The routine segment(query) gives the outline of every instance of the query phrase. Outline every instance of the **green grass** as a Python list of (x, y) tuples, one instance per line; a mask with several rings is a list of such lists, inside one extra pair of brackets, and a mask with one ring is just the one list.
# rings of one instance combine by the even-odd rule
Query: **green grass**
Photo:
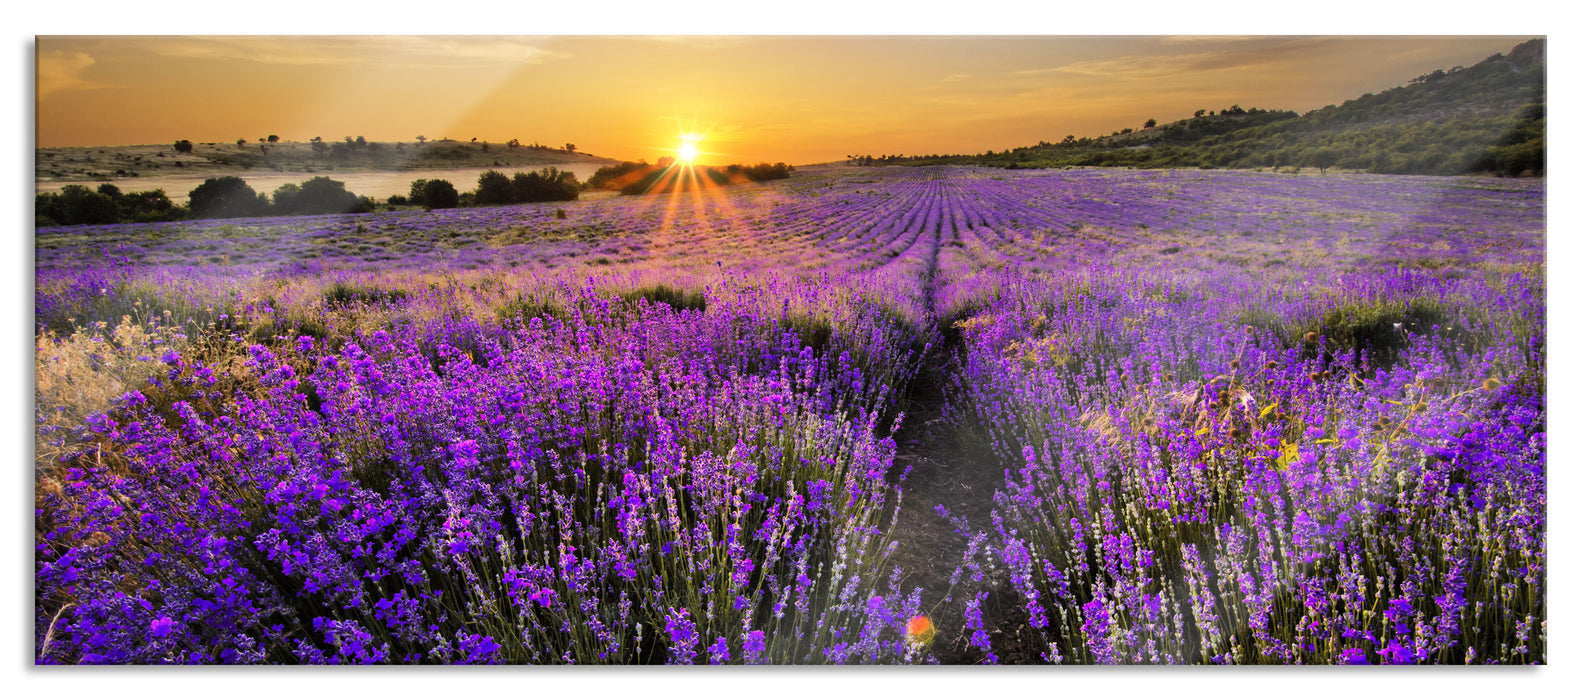
[(406, 301), (409, 295), (405, 290), (399, 289), (385, 290), (369, 286), (337, 282), (324, 292), (326, 305), (337, 308), (355, 305), (369, 305), (396, 304)]
[(629, 302), (637, 303), (639, 299), (646, 300), (650, 303), (658, 303), (665, 304), (677, 311), (691, 310), (701, 312), (707, 309), (707, 300), (701, 291), (672, 287), (660, 282), (620, 293), (620, 297)]

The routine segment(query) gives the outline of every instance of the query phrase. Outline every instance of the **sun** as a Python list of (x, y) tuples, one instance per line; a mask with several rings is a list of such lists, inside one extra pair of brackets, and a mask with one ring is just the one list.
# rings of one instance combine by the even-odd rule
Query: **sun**
[(695, 133), (686, 133), (680, 135), (681, 143), (676, 150), (678, 160), (688, 164), (695, 160), (699, 154), (697, 146), (697, 142), (702, 139), (702, 135)]

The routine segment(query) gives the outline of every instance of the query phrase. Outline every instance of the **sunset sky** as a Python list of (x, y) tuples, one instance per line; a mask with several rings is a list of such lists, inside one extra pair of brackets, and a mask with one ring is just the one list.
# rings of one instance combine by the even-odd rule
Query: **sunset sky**
[(576, 144), (584, 152), (624, 159), (655, 158), (672, 153), (684, 131), (707, 132), (701, 162), (782, 161), (798, 164), (842, 159), (848, 154), (981, 152), (1139, 127), (1149, 117), (1165, 122), (1233, 104), (1304, 111), (1392, 87), (1433, 69), (1473, 64), (1532, 36), (1461, 37), (1105, 37), (1101, 36), (551, 37), (49, 37), (37, 38), (36, 131), (39, 146), (165, 143), (180, 139), (222, 142), (275, 134), (293, 141), (361, 135), (376, 141), (448, 138)]

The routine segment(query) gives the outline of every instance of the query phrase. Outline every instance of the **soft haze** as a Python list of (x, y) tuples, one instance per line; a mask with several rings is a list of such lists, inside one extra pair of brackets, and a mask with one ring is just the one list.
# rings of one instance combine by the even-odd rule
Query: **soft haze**
[(1151, 117), (1166, 122), (1234, 104), (1305, 111), (1399, 85), (1434, 68), (1470, 65), (1531, 36), (1421, 37), (79, 37), (37, 38), (37, 145), (46, 147), (161, 143), (182, 139), (221, 143), (275, 134), (292, 141), (361, 135), (379, 141), (443, 138), (576, 144), (580, 151), (617, 158), (650, 160), (673, 153), (683, 132), (707, 132), (701, 162), (770, 161), (809, 163), (843, 159), (848, 154), (976, 153), (1137, 127)]

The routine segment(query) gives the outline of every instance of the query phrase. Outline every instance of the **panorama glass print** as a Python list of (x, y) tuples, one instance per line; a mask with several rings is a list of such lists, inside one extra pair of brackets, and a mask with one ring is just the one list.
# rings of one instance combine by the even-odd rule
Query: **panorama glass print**
[(47, 664), (1546, 664), (1546, 40), (1542, 37), (59, 37), (36, 38), (34, 663)]

